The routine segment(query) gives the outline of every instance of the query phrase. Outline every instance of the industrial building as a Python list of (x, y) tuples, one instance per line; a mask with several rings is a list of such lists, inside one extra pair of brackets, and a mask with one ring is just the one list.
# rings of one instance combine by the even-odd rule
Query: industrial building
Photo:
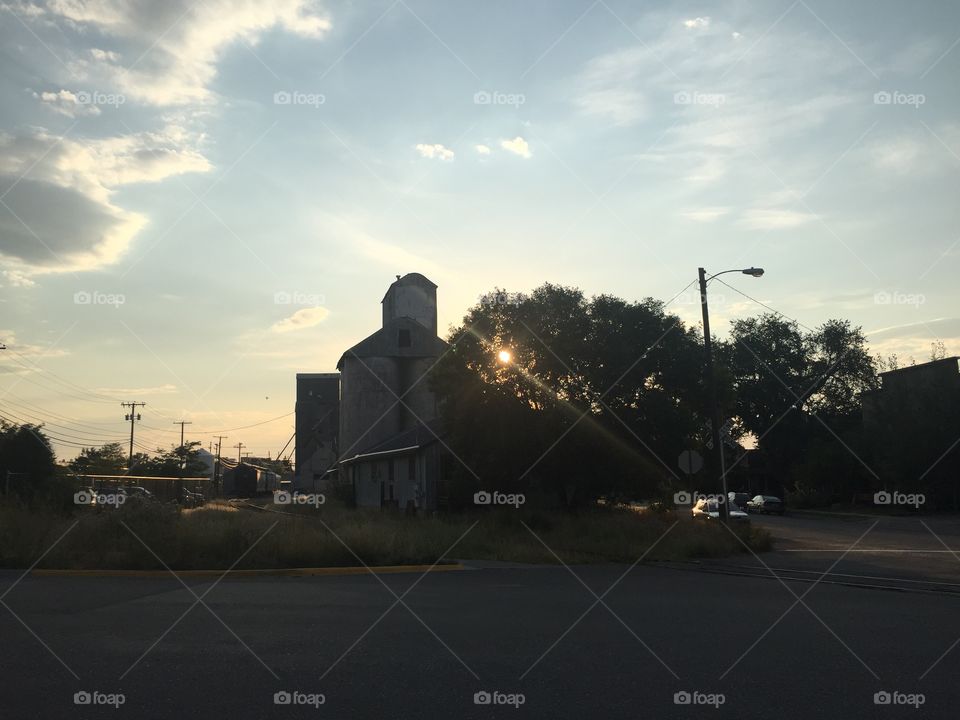
[[(436, 402), (426, 376), (448, 345), (437, 336), (437, 286), (420, 273), (409, 273), (391, 283), (382, 301), (382, 325), (378, 330), (344, 352), (336, 366), (340, 373), (297, 374), (297, 487), (321, 487), (324, 478), (336, 472), (340, 482), (351, 482), (357, 505), (367, 507), (391, 506), (409, 510), (436, 510), (443, 495), (444, 462)], [(338, 403), (332, 400), (334, 387), (339, 391)]]

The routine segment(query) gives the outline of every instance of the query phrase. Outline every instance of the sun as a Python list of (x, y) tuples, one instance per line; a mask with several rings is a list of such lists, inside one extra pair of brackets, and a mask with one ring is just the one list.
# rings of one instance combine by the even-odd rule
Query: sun
[(500, 350), (497, 355), (499, 362), (506, 364), (511, 362), (512, 358), (512, 354), (507, 350)]

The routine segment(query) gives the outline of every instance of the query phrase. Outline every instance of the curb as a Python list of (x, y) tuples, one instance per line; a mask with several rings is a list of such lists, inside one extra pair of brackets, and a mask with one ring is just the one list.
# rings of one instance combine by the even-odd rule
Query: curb
[(273, 576), (280, 577), (333, 576), (349, 575), (380, 574), (419, 573), (458, 571), (467, 569), (460, 563), (439, 565), (409, 565), (354, 567), (334, 567), (226, 570), (187, 570), (179, 571), (157, 570), (95, 570), (73, 569), (35, 569), (30, 572), (31, 576), (50, 577), (167, 577), (173, 574), (179, 577), (236, 577), (240, 578)]

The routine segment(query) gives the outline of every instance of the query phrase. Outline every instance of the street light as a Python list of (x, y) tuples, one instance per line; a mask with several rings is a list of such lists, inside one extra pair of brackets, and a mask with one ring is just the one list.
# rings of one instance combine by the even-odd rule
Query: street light
[(705, 268), (698, 268), (705, 348), (706, 380), (708, 384), (711, 408), (711, 437), (713, 445), (714, 467), (720, 470), (722, 486), (722, 502), (718, 503), (718, 509), (721, 521), (726, 522), (728, 515), (728, 504), (729, 500), (723, 454), (723, 450), (720, 438), (720, 412), (717, 400), (717, 393), (714, 372), (707, 295), (707, 283), (720, 275), (733, 272), (737, 272), (754, 277), (761, 277), (764, 273), (763, 268), (730, 269), (707, 277)]

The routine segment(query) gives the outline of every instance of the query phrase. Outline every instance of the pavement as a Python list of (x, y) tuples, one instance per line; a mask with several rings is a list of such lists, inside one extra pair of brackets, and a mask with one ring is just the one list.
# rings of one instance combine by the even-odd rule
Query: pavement
[[(230, 579), (133, 577), (40, 577), (0, 570), (0, 678), (0, 718), (293, 718), (799, 718), (955, 717), (960, 694), (960, 599), (950, 591), (903, 592), (804, 579), (728, 573), (720, 564), (745, 564), (822, 572), (843, 555), (830, 574), (865, 574), (960, 583), (960, 562), (950, 554), (841, 553), (867, 530), (857, 547), (879, 550), (944, 548), (920, 523), (829, 520), (784, 517), (753, 518), (780, 538), (776, 552), (706, 563), (694, 571), (657, 564), (528, 567), (476, 562), (461, 572)], [(952, 549), (960, 548), (959, 522), (925, 521)], [(74, 695), (85, 692), (118, 705), (75, 705)], [(875, 705), (875, 693), (890, 693), (891, 704)]]

